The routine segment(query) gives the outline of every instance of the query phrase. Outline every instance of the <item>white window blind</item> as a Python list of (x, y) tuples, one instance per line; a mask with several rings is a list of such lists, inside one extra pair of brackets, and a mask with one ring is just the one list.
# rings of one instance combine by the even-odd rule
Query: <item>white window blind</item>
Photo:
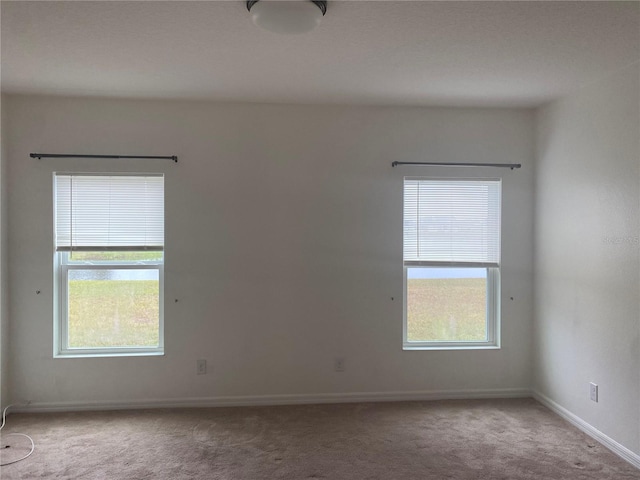
[(500, 262), (501, 180), (438, 180), (419, 178), (404, 178), (404, 243), (403, 248), (405, 265), (470, 265), (492, 267), (498, 267)]
[(104, 251), (109, 250), (162, 250), (164, 243), (164, 179), (162, 175), (109, 175), (55, 174), (55, 242), (57, 251), (86, 250)]

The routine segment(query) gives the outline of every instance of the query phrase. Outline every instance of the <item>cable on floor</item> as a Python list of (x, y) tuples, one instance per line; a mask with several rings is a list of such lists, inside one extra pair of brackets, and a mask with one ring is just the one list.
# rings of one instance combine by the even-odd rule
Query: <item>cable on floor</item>
[[(4, 436), (19, 436), (26, 437), (31, 443), (31, 448), (29, 452), (25, 455), (19, 459), (4, 463), (0, 463), (0, 467), (10, 465), (21, 461), (27, 458), (34, 452), (35, 448), (35, 444), (32, 438), (28, 435), (21, 433), (11, 433)], [(0, 432), (4, 428), (6, 421), (6, 413), (9, 408), (17, 404), (10, 404), (3, 410), (2, 415), (2, 423), (0, 426)], [(9, 448), (8, 444), (7, 446), (2, 447), (5, 448)]]

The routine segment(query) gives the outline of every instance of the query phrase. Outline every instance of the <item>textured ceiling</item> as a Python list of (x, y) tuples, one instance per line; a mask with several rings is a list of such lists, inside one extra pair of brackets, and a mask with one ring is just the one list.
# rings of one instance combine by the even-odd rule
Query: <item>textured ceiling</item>
[(242, 1), (109, 2), (105, 1), (1, 1), (1, 82), (2, 92), (154, 98), (185, 98), (230, 101), (403, 105), (536, 106), (639, 60), (640, 56), (640, 3), (633, 1), (575, 2), (329, 1), (327, 15), (317, 30), (301, 36), (281, 36), (255, 28)]

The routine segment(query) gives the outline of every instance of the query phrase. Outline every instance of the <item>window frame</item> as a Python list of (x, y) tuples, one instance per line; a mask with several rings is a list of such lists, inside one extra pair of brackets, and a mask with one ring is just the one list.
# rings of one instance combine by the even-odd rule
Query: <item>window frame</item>
[[(148, 261), (74, 261), (69, 259), (69, 252), (62, 251), (54, 253), (55, 277), (55, 297), (57, 304), (55, 310), (54, 357), (94, 357), (164, 355), (164, 254), (162, 260)], [(149, 347), (69, 347), (68, 324), (68, 275), (70, 270), (129, 270), (158, 270), (159, 292), (158, 345)]]
[[(407, 295), (407, 272), (409, 267), (427, 267), (442, 268), (443, 264), (437, 265), (409, 265), (405, 264), (403, 267), (403, 350), (445, 350), (500, 349), (500, 321), (501, 317), (500, 312), (501, 297), (500, 286), (500, 267), (485, 267), (487, 270), (487, 294), (486, 319), (487, 341), (482, 341), (408, 341), (408, 329), (407, 314), (408, 310)], [(470, 268), (467, 264), (458, 268)]]
[[(501, 261), (495, 266), (488, 266), (471, 262), (449, 262), (404, 260), (404, 246), (403, 249), (403, 322), (402, 345), (403, 350), (493, 350), (501, 348)], [(486, 341), (408, 341), (408, 271), (410, 267), (439, 268), (487, 268)], [(500, 181), (500, 192), (502, 191), (501, 178), (464, 178), (424, 177), (408, 176), (403, 178), (403, 246), (405, 233), (404, 225), (405, 185), (405, 180), (422, 180), (450, 182), (461, 181)], [(502, 201), (500, 201), (500, 217), (502, 217)], [(500, 225), (499, 237), (502, 237), (502, 226)]]
[[(53, 358), (159, 356), (164, 355), (164, 266), (165, 260), (164, 245), (160, 248), (111, 247), (99, 248), (92, 248), (74, 247), (70, 249), (57, 249), (54, 240), (53, 251), (53, 296), (54, 300), (53, 319)], [(69, 340), (68, 293), (69, 289), (69, 272), (73, 270), (158, 270), (158, 304), (158, 346), (86, 347), (69, 347)], [(162, 257), (158, 260), (74, 260), (70, 259), (72, 251), (143, 251), (152, 250), (162, 252)], [(79, 174), (80, 175), (103, 176), (128, 176), (132, 177), (163, 176), (163, 174), (117, 173), (101, 173)], [(53, 208), (54, 228), (56, 223), (56, 175), (75, 175), (61, 172), (53, 172), (53, 191), (54, 203)]]

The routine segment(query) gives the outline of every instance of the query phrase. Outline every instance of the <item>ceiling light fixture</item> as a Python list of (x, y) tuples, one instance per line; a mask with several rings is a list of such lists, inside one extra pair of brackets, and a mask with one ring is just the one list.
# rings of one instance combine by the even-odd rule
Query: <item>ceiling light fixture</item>
[(275, 33), (286, 34), (300, 34), (313, 30), (319, 24), (327, 9), (327, 1), (305, 0), (249, 0), (246, 2), (247, 8), (252, 15), (253, 23), (264, 29)]

